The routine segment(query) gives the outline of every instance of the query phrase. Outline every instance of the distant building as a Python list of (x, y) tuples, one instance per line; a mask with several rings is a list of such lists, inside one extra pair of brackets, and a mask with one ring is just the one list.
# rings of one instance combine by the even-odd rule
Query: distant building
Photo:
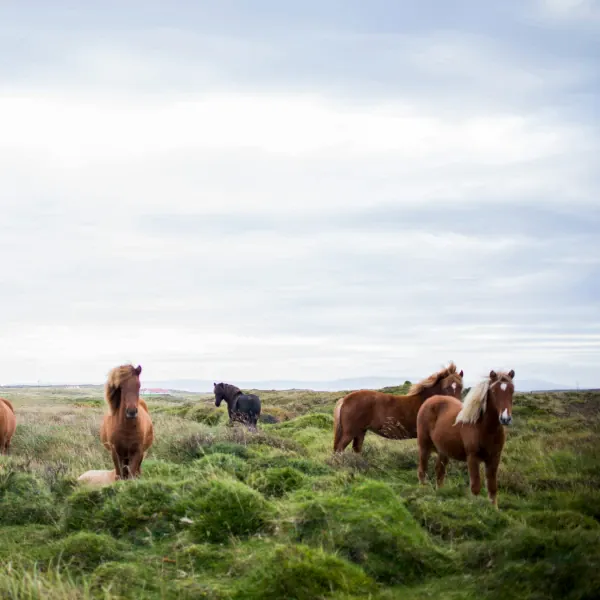
[(144, 388), (140, 390), (140, 394), (149, 396), (156, 395), (170, 395), (170, 391), (166, 389), (160, 388)]

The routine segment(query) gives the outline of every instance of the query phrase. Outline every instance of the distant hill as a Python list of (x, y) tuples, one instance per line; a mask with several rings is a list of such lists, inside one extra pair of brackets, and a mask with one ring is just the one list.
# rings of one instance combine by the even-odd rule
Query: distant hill
[[(379, 389), (384, 387), (402, 385), (406, 380), (415, 381), (419, 378), (397, 377), (399, 378), (387, 377), (363, 377), (316, 381), (286, 380), (240, 381), (227, 381), (243, 389), (275, 390), (306, 389), (318, 391), (339, 391), (361, 389)], [(145, 387), (153, 387), (192, 392), (202, 392), (209, 393), (213, 391), (213, 381), (190, 379), (171, 380), (144, 382)], [(562, 391), (574, 388), (560, 384), (536, 379), (520, 380), (516, 377), (515, 382), (517, 391), (523, 392), (536, 391)], [(473, 383), (467, 380), (466, 385)]]

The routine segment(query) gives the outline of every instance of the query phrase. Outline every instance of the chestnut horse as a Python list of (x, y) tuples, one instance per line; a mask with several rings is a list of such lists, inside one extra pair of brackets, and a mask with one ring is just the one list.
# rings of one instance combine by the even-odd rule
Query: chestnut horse
[(105, 387), (105, 399), (109, 408), (109, 413), (104, 418), (101, 428), (100, 437), (105, 448), (111, 451), (116, 473), (116, 479), (127, 479), (139, 476), (141, 472), (141, 464), (145, 454), (152, 444), (154, 437), (153, 426), (146, 402), (139, 398), (141, 366), (135, 367), (129, 364), (113, 368), (109, 373)]
[(444, 396), (435, 396), (430, 398), (422, 405), (417, 417), (419, 456), (418, 476), (421, 483), (425, 483), (428, 462), (431, 451), (437, 451), (436, 473), (438, 488), (443, 485), (449, 458), (468, 463), (471, 492), (478, 496), (481, 487), (480, 476), (480, 462), (485, 463), (485, 468), (488, 496), (493, 505), (497, 507), (497, 472), (505, 439), (504, 425), (510, 425), (512, 421), (512, 408), (514, 389), (514, 369), (507, 373), (491, 371), (487, 378), (469, 391), (463, 402)]
[(455, 364), (450, 362), (450, 365), (420, 382), (412, 385), (406, 396), (396, 395), (370, 390), (354, 391), (337, 401), (334, 411), (334, 452), (343, 452), (352, 440), (354, 452), (361, 452), (366, 432), (370, 431), (388, 439), (407, 439), (416, 438), (416, 420), (419, 409), (425, 400), (433, 395), (446, 394), (460, 398), (463, 386), (462, 380), (463, 372), (457, 373)]
[(0, 398), (0, 454), (8, 454), (9, 452), (11, 440), (16, 430), (16, 419), (13, 406), (11, 402), (3, 398)]

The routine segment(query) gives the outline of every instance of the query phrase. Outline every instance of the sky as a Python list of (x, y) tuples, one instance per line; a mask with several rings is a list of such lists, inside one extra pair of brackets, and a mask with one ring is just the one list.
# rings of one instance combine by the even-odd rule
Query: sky
[(491, 4), (478, 1), (308, 0), (292, 3), (273, 0), (52, 2), (8, 0), (0, 7), (0, 383), (101, 383), (111, 367), (130, 361), (143, 366), (142, 379), (196, 378), (219, 381), (312, 380), (367, 376), (423, 377), (454, 360), (470, 383), (492, 370), (514, 369), (517, 376), (576, 386), (600, 386), (600, 69), (600, 2), (589, 0), (517, 0)]

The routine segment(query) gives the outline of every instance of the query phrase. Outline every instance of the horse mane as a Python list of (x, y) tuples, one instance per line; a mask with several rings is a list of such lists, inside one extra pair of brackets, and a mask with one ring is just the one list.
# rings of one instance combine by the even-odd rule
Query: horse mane
[(118, 410), (120, 405), (120, 387), (126, 380), (133, 376), (137, 376), (135, 367), (131, 364), (126, 364), (114, 368), (109, 371), (105, 387), (105, 399), (110, 409), (111, 414), (115, 414)]
[(223, 391), (224, 397), (231, 399), (235, 398), (238, 395), (243, 394), (242, 390), (238, 387), (232, 384), (224, 383), (219, 383)]
[(512, 380), (508, 373), (498, 372), (496, 379), (492, 382), (489, 376), (470, 389), (463, 401), (463, 406), (455, 420), (455, 424), (462, 423), (471, 424), (475, 424), (484, 413), (487, 407), (487, 398), (490, 388), (502, 382), (512, 383)]
[(408, 392), (407, 396), (413, 396), (421, 394), (424, 391), (432, 387), (450, 375), (456, 374), (457, 367), (453, 361), (448, 366), (433, 374), (418, 383), (412, 384)]

